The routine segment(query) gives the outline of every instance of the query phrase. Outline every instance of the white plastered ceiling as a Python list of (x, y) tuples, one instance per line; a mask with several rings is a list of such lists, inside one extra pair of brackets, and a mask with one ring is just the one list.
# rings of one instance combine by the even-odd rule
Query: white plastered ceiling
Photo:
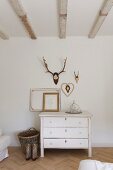
[[(53, 36), (58, 37), (59, 33), (59, 28), (58, 17), (59, 19), (58, 10), (58, 0), (21, 0), (21, 2), (26, 12), (33, 29), (37, 37), (44, 36), (48, 36), (46, 37)], [(67, 27), (66, 36), (88, 36), (96, 17), (104, 1), (105, 0), (68, 0), (67, 15)], [(24, 27), (12, 8), (8, 0), (0, 0), (0, 30), (2, 30), (7, 33), (10, 37), (24, 37), (28, 35)], [(96, 36), (101, 35), (113, 35), (113, 9), (111, 9), (109, 13), (99, 31)]]

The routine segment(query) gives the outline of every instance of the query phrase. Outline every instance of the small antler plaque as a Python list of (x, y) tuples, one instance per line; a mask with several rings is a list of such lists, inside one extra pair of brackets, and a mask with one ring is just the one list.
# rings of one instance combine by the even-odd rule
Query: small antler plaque
[(77, 84), (79, 80), (79, 79), (79, 70), (77, 74), (74, 72), (75, 80)]

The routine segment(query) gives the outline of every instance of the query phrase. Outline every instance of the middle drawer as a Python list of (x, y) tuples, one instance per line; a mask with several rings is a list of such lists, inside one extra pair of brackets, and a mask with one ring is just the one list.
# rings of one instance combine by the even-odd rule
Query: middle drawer
[(44, 138), (88, 138), (88, 128), (44, 128), (44, 135), (43, 133)]

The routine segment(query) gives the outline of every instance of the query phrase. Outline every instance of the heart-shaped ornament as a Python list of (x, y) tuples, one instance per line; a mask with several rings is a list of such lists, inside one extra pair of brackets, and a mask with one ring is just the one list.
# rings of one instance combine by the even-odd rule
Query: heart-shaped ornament
[(74, 84), (72, 83), (63, 83), (61, 86), (62, 91), (67, 97), (73, 92), (74, 88)]

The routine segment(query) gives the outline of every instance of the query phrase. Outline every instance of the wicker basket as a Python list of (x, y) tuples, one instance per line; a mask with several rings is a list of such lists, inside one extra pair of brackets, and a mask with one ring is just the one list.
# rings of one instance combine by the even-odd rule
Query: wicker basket
[[(26, 154), (28, 149), (28, 145), (29, 146), (32, 148), (34, 147), (31, 147), (35, 144), (37, 147), (37, 151), (38, 153), (39, 145), (39, 133), (35, 128), (31, 128), (27, 130), (19, 133), (18, 136), (21, 146), (22, 151)], [(30, 149), (29, 152), (31, 152)], [(26, 158), (27, 160), (27, 155)]]

